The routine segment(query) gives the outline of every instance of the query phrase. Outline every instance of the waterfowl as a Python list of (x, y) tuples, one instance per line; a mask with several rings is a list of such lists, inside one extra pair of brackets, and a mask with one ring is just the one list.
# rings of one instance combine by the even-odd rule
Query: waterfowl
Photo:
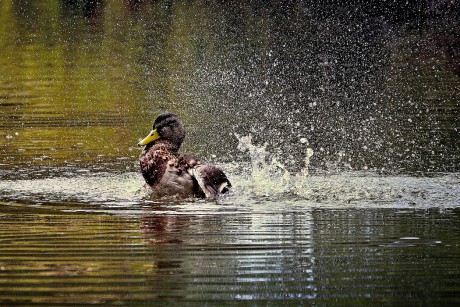
[(214, 198), (219, 194), (227, 192), (231, 185), (224, 172), (219, 168), (215, 166), (201, 163), (195, 158), (180, 154), (179, 149), (185, 137), (185, 130), (177, 115), (167, 112), (158, 116), (154, 121), (152, 131), (142, 140), (138, 144), (138, 146), (144, 146), (139, 158), (141, 171), (146, 183), (153, 190), (153, 195), (157, 197), (170, 196), (189, 197)]

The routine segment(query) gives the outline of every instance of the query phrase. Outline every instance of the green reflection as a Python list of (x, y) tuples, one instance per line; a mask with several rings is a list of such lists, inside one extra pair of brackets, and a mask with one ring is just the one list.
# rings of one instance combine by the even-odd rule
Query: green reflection
[[(28, 160), (20, 151), (32, 141), (15, 135), (26, 135), (41, 144), (37, 151), (53, 148), (61, 139), (72, 144), (67, 130), (78, 130), (74, 142), (84, 144), (81, 151), (63, 150), (47, 153), (56, 166), (81, 160), (81, 152), (95, 153), (109, 145), (112, 155), (104, 149), (99, 153), (112, 158), (137, 156), (133, 147), (148, 130), (155, 115), (166, 110), (178, 113), (189, 132), (183, 150), (209, 160), (214, 155), (223, 162), (248, 159), (237, 151), (235, 133), (242, 135), (252, 133), (256, 144), (268, 143), (269, 151), (277, 153), (288, 168), (301, 169), (306, 147), (299, 139), (306, 139), (315, 152), (310, 165), (317, 168), (348, 165), (355, 169), (370, 168), (411, 171), (450, 171), (458, 169), (458, 118), (459, 79), (446, 63), (442, 32), (436, 32), (436, 24), (442, 24), (449, 30), (449, 22), (433, 17), (433, 25), (416, 31), (402, 23), (380, 20), (389, 16), (359, 15), (349, 19), (334, 13), (328, 5), (315, 4), (309, 9), (298, 3), (284, 7), (273, 4), (155, 1), (136, 5), (128, 1), (1, 1), (0, 32), (0, 118), (0, 155), (9, 168), (26, 162), (40, 167), (40, 160)], [(417, 23), (409, 19), (406, 24)]]

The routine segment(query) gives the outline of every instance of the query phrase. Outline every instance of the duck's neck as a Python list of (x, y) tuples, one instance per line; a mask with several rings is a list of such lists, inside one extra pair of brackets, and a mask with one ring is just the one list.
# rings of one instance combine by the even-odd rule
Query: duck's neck
[(147, 150), (152, 147), (159, 148), (163, 148), (175, 155), (178, 155), (180, 145), (174, 144), (167, 140), (157, 140), (157, 141), (147, 147), (146, 150)]

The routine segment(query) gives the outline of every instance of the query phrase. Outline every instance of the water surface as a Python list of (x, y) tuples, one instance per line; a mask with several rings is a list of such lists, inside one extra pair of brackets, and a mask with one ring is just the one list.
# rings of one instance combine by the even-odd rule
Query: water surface
[[(133, 1), (0, 1), (0, 305), (124, 304), (193, 303), (216, 305), (255, 304), (368, 305), (372, 303), (398, 305), (458, 305), (460, 301), (460, 212), (459, 137), (460, 81), (455, 57), (459, 27), (455, 6), (388, 4), (330, 6), (316, 1), (282, 3)], [(149, 130), (154, 116), (166, 110), (178, 113), (188, 130), (183, 150), (223, 167), (235, 187), (229, 195), (215, 200), (152, 200), (137, 168), (138, 140)], [(266, 158), (241, 150), (241, 138), (251, 135), (254, 148)]]

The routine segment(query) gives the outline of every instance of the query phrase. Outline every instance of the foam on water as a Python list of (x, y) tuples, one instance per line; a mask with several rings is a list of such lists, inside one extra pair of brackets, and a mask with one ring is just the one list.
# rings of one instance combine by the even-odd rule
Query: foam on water
[[(244, 173), (235, 170), (235, 164), (224, 165), (233, 183), (234, 187), (230, 194), (213, 201), (191, 200), (174, 202), (167, 204), (183, 211), (202, 209), (208, 212), (234, 209), (240, 211), (263, 209), (271, 208), (275, 210), (278, 206), (282, 208), (287, 205), (307, 207), (331, 207), (335, 208), (356, 207), (365, 207), (428, 208), (434, 207), (447, 208), (460, 206), (460, 180), (458, 174), (446, 174), (433, 177), (383, 176), (371, 173), (351, 172), (329, 175), (292, 175), (284, 168), (273, 169), (272, 165), (254, 172)], [(162, 203), (151, 199), (147, 189), (143, 189), (143, 179), (137, 172), (119, 174), (82, 174), (72, 178), (60, 177), (45, 179), (19, 180), (8, 180), (0, 182), (0, 189), (5, 199), (33, 202), (78, 202), (120, 208), (138, 207), (147, 204)], [(226, 208), (218, 208), (221, 204)]]
[(239, 141), (238, 149), (249, 154), (251, 163), (246, 165), (234, 181), (235, 190), (239, 197), (249, 196), (254, 200), (261, 197), (267, 198), (271, 201), (308, 204), (308, 206), (349, 207), (408, 207), (412, 208), (443, 207), (456, 207), (460, 205), (460, 181), (458, 173), (440, 174), (430, 177), (398, 176), (381, 175), (368, 171), (349, 171), (330, 174), (309, 174), (309, 167), (310, 159), (315, 152), (310, 148), (306, 148), (303, 168), (297, 173), (291, 174), (276, 156), (270, 156), (265, 144), (261, 146), (253, 145), (251, 135), (241, 137), (236, 135)]
[(0, 183), (0, 189), (4, 194), (22, 198), (27, 198), (31, 199), (38, 198), (49, 201), (74, 201), (98, 203), (118, 203), (122, 206), (138, 202), (147, 195), (141, 183), (142, 178), (140, 174), (134, 172), (122, 173), (94, 173), (80, 174), (76, 173), (70, 176), (67, 173), (66, 176), (41, 179), (21, 180), (5, 180)]
[[(279, 160), (275, 155), (271, 155), (266, 149), (266, 145), (258, 146), (252, 144), (251, 136), (238, 137), (240, 150), (248, 153), (251, 162), (241, 163), (229, 163), (221, 165), (234, 185), (231, 193), (220, 198), (216, 201), (192, 200), (166, 201), (152, 200), (148, 189), (143, 188), (144, 182), (139, 172), (111, 173), (82, 173), (77, 170), (71, 174), (66, 172), (61, 176), (42, 179), (4, 180), (0, 182), (0, 190), (5, 199), (15, 201), (24, 201), (35, 203), (50, 203), (76, 202), (111, 208), (124, 209), (140, 208), (146, 205), (164, 205), (169, 208), (162, 208), (162, 213), (171, 209), (177, 213), (230, 213), (266, 210), (285, 210), (286, 206), (307, 208), (324, 207), (340, 208), (359, 207), (432, 208), (430, 207), (447, 208), (460, 206), (460, 177), (458, 173), (450, 173), (427, 177), (381, 175), (370, 172), (349, 171), (330, 174), (309, 173), (309, 161), (314, 153), (312, 149), (306, 148), (303, 168), (298, 173), (291, 173)], [(95, 210), (95, 206), (91, 206), (90, 210)]]

